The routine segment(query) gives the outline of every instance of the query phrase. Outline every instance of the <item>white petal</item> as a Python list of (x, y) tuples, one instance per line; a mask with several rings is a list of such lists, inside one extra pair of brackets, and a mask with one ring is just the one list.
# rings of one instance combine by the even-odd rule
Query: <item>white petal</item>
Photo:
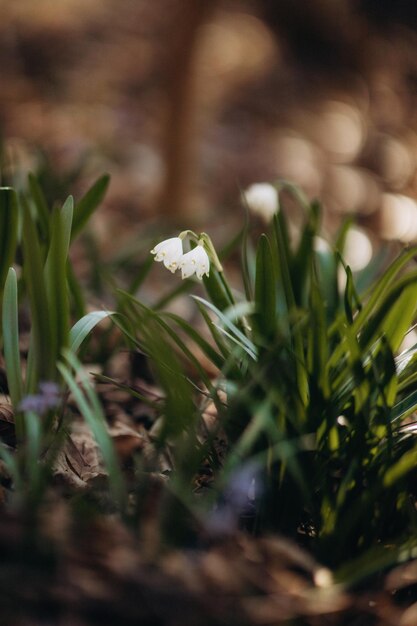
[(200, 280), (204, 274), (208, 275), (210, 264), (209, 258), (202, 245), (197, 245), (194, 249), (183, 255), (179, 265), (181, 269), (183, 279), (188, 278), (195, 273)]
[(183, 255), (182, 240), (178, 237), (174, 237), (163, 241), (156, 245), (150, 252), (155, 255), (155, 261), (159, 262), (163, 262), (166, 268), (173, 272), (178, 268), (179, 262)]
[(209, 275), (210, 261), (206, 251), (202, 246), (197, 246), (196, 251), (196, 260), (197, 266), (196, 273), (197, 277), (201, 280), (204, 274), (208, 276)]
[(179, 264), (181, 271), (183, 279), (187, 278), (194, 274), (197, 268), (195, 258), (195, 252), (196, 251), (192, 250), (187, 253), (183, 255)]

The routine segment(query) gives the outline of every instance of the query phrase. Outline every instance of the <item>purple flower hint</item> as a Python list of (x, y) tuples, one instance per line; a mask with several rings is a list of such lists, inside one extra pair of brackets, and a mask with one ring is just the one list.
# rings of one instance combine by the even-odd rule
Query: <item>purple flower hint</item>
[(260, 479), (261, 468), (258, 462), (254, 461), (249, 461), (231, 472), (223, 493), (224, 500), (237, 510), (241, 511), (248, 503), (248, 501), (252, 501), (261, 494), (262, 489), (261, 478)]
[(45, 405), (44, 400), (42, 396), (33, 394), (34, 395), (28, 395), (22, 399), (19, 405), (19, 410), (26, 412), (33, 412), (39, 414), (44, 413), (45, 409)]
[(53, 408), (59, 403), (60, 399), (60, 391), (59, 387), (55, 382), (49, 381), (44, 381), (39, 384), (40, 395), (41, 395), (44, 401), (47, 408)]
[(209, 513), (206, 519), (205, 524), (208, 531), (215, 535), (226, 535), (234, 533), (239, 525), (239, 521), (243, 515), (250, 513), (254, 506), (256, 500), (261, 494), (263, 490), (263, 486), (261, 474), (262, 469), (260, 464), (255, 461), (249, 461), (232, 471), (216, 505)]
[(19, 405), (19, 410), (26, 412), (33, 412), (39, 415), (43, 414), (49, 410), (56, 407), (60, 401), (60, 390), (58, 385), (52, 381), (44, 381), (39, 384), (39, 394), (30, 394), (23, 398)]

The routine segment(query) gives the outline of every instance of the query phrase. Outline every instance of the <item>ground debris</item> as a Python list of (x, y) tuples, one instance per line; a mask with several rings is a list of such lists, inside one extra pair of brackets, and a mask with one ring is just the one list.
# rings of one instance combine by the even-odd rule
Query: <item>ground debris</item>
[(176, 626), (180, 623), (192, 626), (243, 626), (296, 624), (302, 626), (390, 626), (396, 625), (409, 626), (415, 623), (416, 605), (398, 606), (388, 588), (372, 592), (348, 592), (332, 582), (331, 575), (325, 577), (319, 564), (300, 548), (283, 539), (275, 537), (254, 538), (241, 533), (218, 544), (191, 550), (164, 549), (150, 560), (143, 545), (114, 515), (93, 517), (75, 520), (70, 514), (69, 505), (61, 503), (56, 525), (50, 522), (57, 510), (53, 501), (43, 509), (36, 520), (29, 521), (18, 515), (5, 514), (0, 521), (0, 600), (2, 624), (21, 626), (100, 626), (141, 624)]

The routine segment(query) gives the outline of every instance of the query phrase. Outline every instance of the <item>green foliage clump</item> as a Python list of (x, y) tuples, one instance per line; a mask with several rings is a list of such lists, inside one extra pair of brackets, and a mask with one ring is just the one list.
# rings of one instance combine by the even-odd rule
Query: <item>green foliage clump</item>
[[(69, 391), (98, 443), (109, 475), (109, 493), (115, 506), (129, 523), (140, 524), (142, 495), (159, 454), (170, 460), (171, 472), (160, 502), (160, 525), (169, 540), (185, 541), (197, 527), (208, 533), (226, 532), (240, 523), (250, 503), (249, 527), (256, 533), (274, 532), (289, 537), (307, 546), (323, 563), (338, 569), (340, 579), (352, 581), (412, 555), (417, 540), (414, 478), (417, 455), (413, 417), (417, 408), (417, 345), (398, 355), (401, 342), (415, 320), (417, 305), (417, 272), (412, 265), (417, 247), (406, 249), (375, 277), (375, 262), (358, 277), (343, 261), (343, 243), (348, 226), (342, 230), (334, 246), (316, 246), (320, 230), (320, 205), (308, 202), (291, 185), (282, 184), (302, 207), (304, 222), (298, 240), (294, 243), (284, 211), (278, 208), (268, 229), (253, 246), (248, 222), (227, 250), (241, 246), (241, 287), (231, 286), (216, 255), (202, 284), (208, 296), (192, 295), (200, 316), (200, 327), (165, 309), (167, 304), (197, 284), (188, 278), (151, 307), (134, 296), (151, 270), (153, 260), (149, 257), (128, 291), (115, 291), (117, 316), (103, 310), (85, 314), (85, 297), (70, 265), (69, 248), (104, 195), (109, 179), (102, 176), (75, 206), (70, 196), (61, 207), (49, 207), (35, 177), (30, 177), (27, 189), (19, 194), (9, 188), (0, 189), (0, 226), (3, 248), (0, 260), (0, 292), (2, 296), (2, 343), (9, 391), (15, 414), (17, 449), (0, 446), (0, 455), (9, 469), (16, 495), (28, 508), (37, 505), (45, 493), (54, 454), (65, 437), (65, 397)], [(111, 314), (130, 347), (145, 356), (162, 394), (151, 400), (137, 388), (130, 391), (153, 408), (160, 420), (154, 439), (154, 459), (138, 459), (135, 475), (125, 479), (110, 438), (101, 404), (75, 353), (97, 323)], [(36, 393), (44, 380), (59, 385), (62, 402), (41, 416), (26, 407), (23, 399)], [(31, 323), (28, 356), (23, 369), (20, 351), (20, 314), (23, 304), (29, 311)], [(214, 487), (195, 497), (192, 486), (203, 465), (215, 474)], [(203, 418), (208, 406), (217, 414), (209, 429)], [(219, 455), (218, 436), (225, 431), (228, 445)]]
[[(415, 247), (403, 251), (375, 280), (373, 267), (361, 273), (362, 292), (358, 293), (356, 277), (342, 259), (344, 228), (334, 248), (315, 245), (320, 232), (320, 204), (307, 202), (296, 189), (286, 186), (302, 206), (306, 219), (297, 244), (292, 243), (284, 211), (277, 211), (268, 233), (261, 235), (253, 253), (246, 228), (242, 234), (242, 292), (233, 291), (222, 272), (212, 268), (204, 283), (209, 299), (193, 296), (208, 330), (205, 336), (176, 314), (152, 310), (128, 294), (120, 295), (136, 345), (149, 357), (165, 393), (163, 438), (177, 438), (179, 455), (174, 481), (184, 500), (185, 486), (205, 455), (211, 459), (220, 493), (235, 470), (256, 461), (260, 471), (253, 523), (256, 532), (277, 532), (305, 543), (322, 561), (333, 567), (362, 557), (371, 570), (373, 561), (365, 558), (375, 550), (396, 561), (387, 546), (403, 547), (417, 541), (413, 482), (417, 453), (413, 427), (404, 423), (417, 409), (417, 346), (396, 357), (403, 338), (414, 321), (417, 307), (417, 271), (410, 265), (417, 252)], [(229, 446), (224, 462), (217, 468), (213, 432), (202, 444), (196, 435), (197, 420), (206, 405), (196, 393), (196, 385), (179, 366), (179, 356), (192, 368), (218, 412), (218, 427), (226, 430)], [(209, 379), (195, 354), (202, 352), (218, 371), (215, 382)], [(200, 509), (188, 498), (188, 503), (198, 517), (207, 514)], [(340, 273), (345, 275), (345, 287), (339, 288)]]

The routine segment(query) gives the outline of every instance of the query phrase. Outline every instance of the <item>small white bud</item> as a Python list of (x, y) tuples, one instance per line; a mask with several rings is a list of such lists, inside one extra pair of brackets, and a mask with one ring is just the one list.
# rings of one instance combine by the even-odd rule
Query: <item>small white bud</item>
[(362, 229), (352, 226), (347, 233), (343, 253), (344, 258), (346, 262), (354, 272), (364, 269), (371, 261), (373, 253), (372, 243), (366, 233)]
[(268, 183), (254, 183), (244, 193), (245, 199), (250, 210), (260, 216), (265, 222), (269, 222), (277, 211), (279, 206), (278, 201), (278, 194), (275, 187)]

